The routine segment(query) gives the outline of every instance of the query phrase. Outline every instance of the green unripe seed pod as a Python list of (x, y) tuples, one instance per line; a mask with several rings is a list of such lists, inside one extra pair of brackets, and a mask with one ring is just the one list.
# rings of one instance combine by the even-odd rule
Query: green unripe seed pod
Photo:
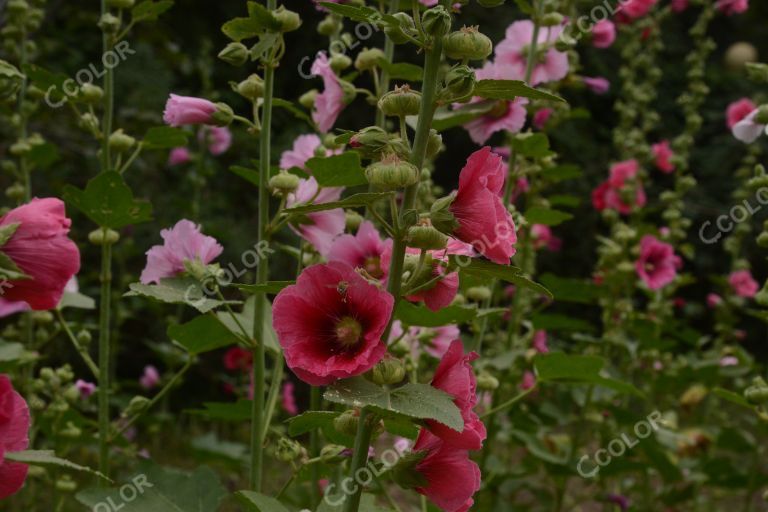
[(359, 421), (359, 413), (354, 410), (347, 410), (333, 420), (334, 428), (339, 432), (354, 437), (357, 432)]
[(277, 194), (285, 195), (293, 192), (297, 189), (300, 182), (300, 177), (282, 170), (277, 174), (269, 179), (269, 187)]
[(395, 44), (403, 44), (409, 41), (408, 35), (416, 34), (416, 27), (413, 17), (404, 12), (399, 12), (392, 15), (399, 20), (399, 26), (385, 25), (384, 32)]
[(283, 6), (281, 6), (273, 12), (273, 16), (279, 21), (281, 26), (280, 31), (283, 32), (289, 32), (297, 30), (302, 25), (302, 21), (298, 13), (287, 9)]
[(377, 48), (367, 49), (369, 48), (365, 48), (359, 52), (355, 60), (355, 68), (359, 71), (366, 71), (374, 69), (378, 66), (379, 61), (386, 58), (386, 57), (383, 51)]
[(405, 370), (405, 366), (401, 360), (393, 357), (386, 357), (375, 365), (372, 371), (372, 379), (374, 383), (382, 386), (399, 384), (404, 379), (406, 371)]
[(114, 150), (118, 152), (125, 152), (132, 148), (136, 144), (136, 139), (124, 133), (122, 129), (118, 129), (110, 135), (109, 140), (109, 147)]
[(440, 250), (445, 248), (448, 241), (448, 237), (436, 229), (430, 224), (414, 225), (408, 229), (407, 242), (409, 247), (425, 250)]
[(88, 238), (91, 243), (95, 245), (100, 246), (106, 243), (110, 245), (116, 244), (120, 237), (118, 232), (111, 229), (107, 229), (106, 231), (102, 229), (97, 229), (88, 234)]
[(251, 74), (248, 78), (240, 82), (237, 86), (237, 92), (242, 96), (252, 101), (253, 101), (259, 98), (263, 95), (264, 87), (263, 79), (257, 74)]
[(384, 190), (394, 190), (407, 187), (416, 184), (419, 179), (419, 171), (414, 165), (409, 162), (402, 160), (397, 155), (387, 155), (381, 161), (373, 163), (366, 168), (366, 177), (370, 183)]
[(460, 60), (482, 60), (489, 56), (493, 50), (493, 45), (490, 38), (479, 32), (477, 27), (463, 27), (461, 30), (453, 32), (444, 37), (443, 41), (444, 51), (449, 58)]
[(316, 98), (319, 93), (318, 89), (313, 89), (303, 94), (299, 99), (299, 103), (306, 108), (310, 109), (314, 108)]
[(405, 116), (418, 115), (421, 104), (421, 93), (410, 89), (408, 84), (401, 87), (396, 86), (394, 90), (388, 92), (381, 97), (378, 102), (378, 107), (385, 115), (398, 117)]

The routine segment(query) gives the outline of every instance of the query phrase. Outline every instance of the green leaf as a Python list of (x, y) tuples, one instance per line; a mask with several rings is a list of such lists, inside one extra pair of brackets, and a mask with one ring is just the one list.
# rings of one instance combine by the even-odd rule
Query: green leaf
[(579, 178), (584, 174), (577, 165), (569, 164), (564, 164), (547, 168), (542, 171), (541, 176), (546, 179), (555, 182)]
[(203, 403), (204, 409), (186, 410), (186, 413), (202, 416), (211, 420), (224, 421), (240, 422), (249, 420), (251, 418), (252, 400), (241, 399), (236, 402), (207, 402)]
[(514, 0), (519, 9), (524, 13), (530, 15), (534, 14), (534, 10), (531, 4), (528, 0)]
[(246, 506), (249, 511), (258, 512), (289, 512), (291, 511), (274, 498), (258, 493), (250, 491), (238, 491), (235, 494), (241, 503)]
[(325, 399), (334, 403), (338, 403), (353, 407), (368, 407), (386, 413), (392, 413), (418, 419), (431, 419), (439, 422), (455, 430), (460, 431), (465, 427), (459, 409), (453, 402), (453, 398), (446, 393), (431, 386), (424, 384), (410, 383), (393, 390), (389, 390), (378, 386), (362, 377), (354, 378), (338, 381), (330, 386), (324, 394)]
[(30, 165), (39, 169), (46, 169), (59, 160), (60, 156), (57, 146), (50, 143), (44, 143), (42, 144), (34, 144), (27, 155), (27, 159)]
[(238, 337), (213, 316), (207, 315), (201, 315), (184, 324), (170, 325), (167, 330), (168, 336), (182, 346), (192, 355), (196, 355), (234, 344), (238, 342)]
[(368, 184), (367, 180), (363, 169), (360, 162), (360, 154), (354, 151), (351, 151), (340, 154), (327, 157), (313, 157), (306, 162), (306, 166), (311, 170), (313, 175), (320, 186), (327, 187), (335, 187), (344, 186), (348, 187)]
[(260, 61), (266, 58), (271, 50), (277, 43), (280, 38), (280, 34), (273, 32), (263, 32), (258, 37), (258, 42), (251, 47), (249, 51), (250, 52), (251, 60), (256, 61)]
[(536, 329), (571, 331), (579, 331), (590, 332), (594, 331), (594, 327), (588, 321), (559, 314), (552, 314), (540, 313), (535, 315), (530, 319)]
[(62, 310), (68, 307), (79, 309), (85, 309), (90, 310), (95, 309), (95, 300), (92, 298), (78, 292), (73, 292), (65, 291), (56, 309)]
[(505, 100), (513, 100), (518, 97), (523, 97), (531, 99), (545, 100), (565, 102), (563, 98), (541, 90), (533, 88), (518, 80), (480, 80), (473, 91), (473, 95), (488, 99)]
[(232, 40), (236, 42), (257, 37), (263, 33), (265, 28), (261, 22), (253, 18), (240, 17), (232, 19), (222, 25), (221, 29), (224, 34)]
[(202, 313), (206, 313), (217, 307), (224, 305), (226, 303), (219, 300), (210, 298), (202, 289), (200, 283), (191, 277), (183, 277), (179, 278), (172, 278), (162, 279), (160, 284), (151, 285), (147, 285), (139, 283), (133, 283), (129, 285), (130, 290), (124, 296), (141, 296), (171, 304), (181, 304), (190, 306), (196, 309)]
[(391, 63), (384, 58), (380, 58), (377, 62), (380, 68), (388, 72), (392, 80), (403, 80), (413, 82), (420, 82), (423, 78), (423, 68), (417, 65), (408, 63)]
[(605, 363), (604, 359), (596, 356), (574, 355), (565, 354), (561, 352), (553, 352), (546, 354), (539, 354), (534, 359), (534, 364), (539, 382), (570, 382), (597, 385), (613, 389), (621, 393), (643, 396), (633, 385), (599, 375)]
[(165, 0), (157, 1), (147, 0), (134, 6), (132, 10), (132, 19), (134, 22), (145, 21), (156, 21), (160, 15), (168, 10), (172, 7), (174, 2), (171, 0)]
[(18, 228), (21, 224), (21, 222), (17, 222), (4, 225), (5, 226), (0, 227), (0, 248), (6, 244), (16, 232)]
[(20, 359), (24, 354), (24, 347), (21, 343), (11, 342), (11, 343), (0, 340), (0, 363), (14, 362)]
[[(458, 108), (452, 109), (441, 107), (436, 110), (433, 120), (432, 127), (439, 132), (458, 126), (461, 126), (478, 118), (486, 114), (494, 108), (496, 102), (490, 101), (482, 101), (478, 102), (465, 104)], [(412, 116), (408, 118), (409, 125), (415, 127), (417, 120), (417, 116)]]
[(254, 1), (248, 1), (247, 5), (249, 17), (261, 23), (266, 30), (279, 31), (281, 27), (281, 24), (271, 11), (261, 4)]
[(259, 171), (241, 166), (235, 165), (229, 167), (229, 171), (244, 179), (257, 187), (261, 186), (260, 185), (259, 180)]
[(548, 197), (549, 203), (553, 206), (562, 206), (571, 208), (575, 208), (579, 206), (582, 202), (581, 198), (577, 196), (568, 194), (556, 194)]
[(381, 193), (361, 193), (353, 195), (338, 201), (320, 204), (303, 205), (284, 210), (288, 214), (303, 214), (340, 208), (349, 208), (367, 206), (386, 198), (388, 198), (394, 193), (390, 192), (385, 192)]
[(754, 406), (747, 401), (742, 395), (738, 394), (720, 387), (716, 387), (712, 389), (712, 393), (717, 396), (721, 398), (736, 404), (750, 409), (754, 409)]
[(273, 98), (273, 107), (286, 109), (290, 112), (297, 118), (306, 121), (310, 126), (314, 127), (314, 123), (311, 118), (306, 112), (302, 110), (293, 103), (287, 100), (279, 98)]
[(75, 471), (89, 473), (95, 475), (104, 480), (112, 482), (109, 478), (95, 470), (84, 466), (79, 465), (68, 460), (57, 457), (53, 451), (45, 450), (27, 450), (15, 452), (5, 452), (5, 460), (37, 466), (52, 466), (64, 468)]
[(63, 99), (65, 100), (69, 98), (64, 94), (63, 83), (69, 79), (67, 75), (60, 73), (55, 73), (33, 64), (28, 64), (22, 68), (29, 81), (48, 95), (48, 99), (57, 104)]
[(149, 149), (169, 149), (188, 145), (188, 132), (178, 128), (168, 127), (153, 127), (148, 130), (143, 139), (143, 145)]
[(382, 18), (381, 14), (376, 10), (369, 7), (338, 4), (327, 2), (320, 2), (320, 5), (327, 9), (329, 11), (344, 17), (346, 17), (354, 21), (374, 23)]
[(460, 274), (481, 279), (499, 279), (533, 291), (536, 293), (551, 297), (552, 295), (546, 288), (521, 274), (519, 268), (509, 265), (501, 265), (488, 261), (475, 258), (471, 258), (450, 256), (451, 266), (459, 267)]
[(283, 289), (295, 283), (295, 281), (270, 281), (265, 284), (234, 284), (235, 287), (246, 293), (261, 293), (274, 294), (278, 293)]
[(549, 226), (556, 226), (564, 222), (573, 218), (573, 214), (558, 210), (541, 207), (532, 207), (527, 210), (524, 215), (527, 221), (532, 224), (543, 224)]
[[(191, 472), (187, 472), (173, 468), (160, 467), (150, 462), (143, 462), (130, 474), (135, 475), (131, 480), (122, 483), (121, 488), (93, 488), (82, 491), (76, 495), (76, 499), (84, 505), (92, 508), (101, 503), (112, 503), (121, 504), (120, 512), (212, 512), (218, 509), (227, 492), (220, 482), (218, 475), (208, 467), (200, 467)], [(136, 498), (129, 502), (119, 496), (125, 485), (131, 485), (136, 492)]]
[(328, 411), (307, 411), (297, 416), (293, 417), (288, 420), (288, 434), (293, 437), (301, 435), (316, 429), (321, 429), (333, 423), (333, 420), (341, 413)]
[(550, 273), (546, 273), (540, 277), (541, 283), (550, 290), (557, 301), (570, 302), (584, 304), (592, 304), (601, 296), (601, 289), (590, 280), (582, 279), (560, 277)]
[(542, 133), (533, 133), (531, 134), (519, 135), (511, 139), (511, 144), (517, 153), (523, 156), (531, 158), (543, 158), (554, 154), (550, 150), (550, 145), (548, 137)]
[(146, 201), (135, 200), (132, 191), (117, 172), (109, 171), (100, 174), (87, 183), (84, 191), (70, 185), (64, 187), (63, 196), (65, 201), (78, 209), (99, 226), (116, 229), (130, 225), (145, 222), (152, 219), (152, 205)]
[(195, 451), (208, 456), (213, 456), (233, 461), (244, 462), (250, 449), (243, 443), (232, 442), (221, 440), (214, 432), (210, 432), (204, 435), (194, 438), (191, 442), (191, 446)]
[(406, 301), (400, 301), (395, 312), (395, 317), (400, 320), (405, 324), (411, 326), (436, 327), (454, 323), (458, 324), (471, 322), (477, 315), (477, 309), (473, 307), (469, 307), (456, 305), (445, 307), (435, 312), (423, 306), (410, 303)]

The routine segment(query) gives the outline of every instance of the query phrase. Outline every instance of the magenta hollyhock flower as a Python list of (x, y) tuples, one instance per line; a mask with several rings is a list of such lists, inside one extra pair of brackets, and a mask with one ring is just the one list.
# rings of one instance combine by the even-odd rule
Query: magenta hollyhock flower
[(460, 328), (456, 325), (452, 324), (430, 329), (422, 329), (420, 340), (425, 352), (436, 358), (443, 358), (449, 349), (453, 341), (460, 338)]
[(182, 219), (173, 228), (161, 230), (161, 236), (164, 241), (163, 245), (155, 245), (147, 251), (147, 263), (141, 275), (140, 280), (143, 284), (159, 283), (161, 279), (174, 277), (185, 272), (184, 261), (197, 261), (207, 265), (222, 253), (223, 248), (214, 238), (202, 234), (199, 226), (188, 220)]
[(554, 110), (550, 108), (541, 108), (535, 112), (532, 122), (533, 126), (539, 130), (543, 129), (549, 119), (554, 112)]
[(606, 19), (604, 19), (597, 22), (592, 29), (592, 45), (598, 48), (608, 48), (613, 44), (616, 38), (616, 28), (613, 22)]
[[(310, 213), (305, 216), (303, 223), (297, 225), (289, 224), (292, 230), (315, 247), (319, 254), (327, 257), (334, 239), (344, 233), (346, 221), (343, 208), (336, 209)], [(301, 179), (297, 190), (293, 193), (288, 195), (286, 202), (287, 207), (291, 207), (310, 203), (319, 204), (331, 202), (339, 200), (344, 187), (332, 187), (320, 188), (314, 176), (307, 179)]]
[(735, 138), (745, 143), (752, 143), (764, 132), (768, 135), (768, 127), (764, 124), (757, 122), (755, 118), (759, 115), (759, 110), (754, 110), (733, 126), (732, 131)]
[(171, 94), (166, 104), (163, 119), (166, 124), (175, 127), (197, 124), (210, 124), (212, 121), (212, 115), (218, 110), (216, 105), (212, 102), (205, 99), (194, 97), (182, 96)]
[(718, 0), (715, 5), (716, 8), (725, 14), (731, 16), (729, 15), (739, 14), (747, 11), (749, 7), (749, 0)]
[(549, 349), (547, 343), (548, 336), (546, 330), (536, 330), (533, 336), (532, 342), (532, 346), (537, 353), (545, 354), (549, 352)]
[(299, 411), (294, 394), (295, 386), (293, 382), (287, 381), (283, 385), (281, 391), (281, 406), (285, 412), (293, 416), (298, 415)]
[(389, 262), (391, 257), (392, 239), (383, 240), (374, 225), (369, 221), (364, 221), (360, 225), (355, 235), (347, 234), (340, 235), (333, 241), (328, 254), (328, 261), (341, 261), (355, 268), (361, 268), (371, 277), (386, 282), (389, 269)]
[(226, 370), (232, 372), (236, 371), (247, 372), (252, 367), (253, 355), (251, 351), (238, 346), (228, 348), (223, 357), (223, 364)]
[(502, 158), (486, 146), (472, 154), (460, 173), (458, 193), (449, 209), (460, 225), (453, 233), (460, 240), (472, 245), (478, 252), (496, 263), (509, 264), (510, 259), (515, 253), (514, 245), (517, 240), (514, 223), (501, 198), (506, 176)]
[(679, 256), (675, 255), (673, 247), (669, 244), (662, 242), (652, 235), (646, 235), (641, 239), (640, 246), (640, 256), (636, 263), (636, 271), (638, 275), (651, 290), (658, 290), (673, 281), (677, 274), (677, 270), (682, 266), (682, 261)]
[(637, 183), (637, 189), (634, 204), (627, 204), (622, 196), (622, 189), (629, 180), (635, 179), (639, 170), (639, 165), (637, 161), (633, 159), (616, 163), (610, 169), (610, 174), (609, 178), (595, 189), (592, 194), (593, 207), (599, 211), (606, 209), (613, 209), (622, 214), (627, 215), (631, 213), (634, 207), (642, 208), (646, 202), (646, 196), (642, 184)]
[(10, 497), (21, 489), (26, 479), (28, 471), (28, 465), (3, 460), (6, 452), (14, 452), (26, 450), (29, 445), (30, 414), (27, 404), (20, 394), (15, 391), (10, 380), (7, 375), (0, 375), (0, 500)]
[(212, 126), (201, 127), (198, 133), (198, 139), (200, 143), (207, 146), (210, 153), (216, 156), (221, 155), (229, 149), (232, 143), (232, 134), (228, 127)]
[(723, 302), (722, 297), (717, 294), (713, 293), (709, 293), (706, 297), (706, 302), (708, 307), (713, 309), (722, 304)]
[(726, 111), (726, 122), (728, 129), (732, 129), (735, 125), (757, 109), (757, 105), (748, 98), (742, 98), (729, 104)]
[(445, 512), (467, 512), (474, 503), (472, 496), (479, 490), (481, 481), (481, 474), (479, 466), (469, 458), (469, 452), (449, 445), (426, 429), (422, 429), (413, 448), (414, 452), (427, 452), (425, 457), (415, 466), (415, 470), (423, 477), (426, 482), (422, 487), (418, 487), (414, 490), (428, 498)]
[[(433, 311), (438, 311), (452, 303), (458, 291), (459, 285), (459, 277), (458, 272), (446, 273), (446, 265), (449, 255), (457, 255), (473, 257), (477, 256), (471, 245), (451, 238), (444, 250), (428, 251), (433, 260), (432, 265), (432, 278), (444, 276), (431, 286), (408, 296), (408, 300), (415, 302), (423, 301), (426, 307)], [(408, 247), (407, 252), (414, 254), (420, 254), (420, 250)]]
[(472, 367), (471, 362), (479, 357), (477, 353), (473, 352), (465, 355), (461, 340), (453, 340), (440, 362), (433, 378), (431, 385), (437, 389), (444, 391), (453, 397), (454, 403), (460, 410), (464, 423), (464, 428), (461, 433), (433, 420), (427, 420), (427, 424), (431, 432), (442, 439), (445, 443), (458, 448), (470, 450), (478, 450), (482, 448), (482, 444), (486, 437), (486, 430), (485, 426), (473, 409), (477, 404), (476, 378)]
[(79, 391), (81, 399), (86, 399), (93, 395), (97, 388), (95, 384), (90, 382), (85, 381), (79, 378), (75, 383), (75, 388)]
[(536, 384), (536, 378), (534, 373), (530, 371), (525, 371), (521, 382), (520, 387), (523, 390), (528, 390), (533, 388)]
[(294, 142), (291, 150), (287, 150), (282, 153), (279, 165), (281, 169), (289, 169), (295, 167), (307, 171), (306, 162), (310, 159), (316, 156), (315, 151), (321, 144), (320, 138), (314, 134), (305, 134), (297, 137)]
[(331, 67), (327, 55), (323, 52), (319, 52), (311, 68), (311, 73), (322, 78), (324, 86), (323, 92), (317, 95), (312, 116), (313, 121), (317, 124), (319, 130), (324, 133), (330, 131), (339, 115), (344, 107), (344, 92), (338, 78)]
[[(57, 306), (69, 281), (80, 270), (80, 254), (77, 246), (68, 236), (71, 220), (66, 217), (64, 204), (60, 199), (54, 198), (35, 199), (12, 210), (0, 218), (0, 227), (19, 223), (18, 228), (5, 245), (0, 248), (30, 279), (8, 280), (0, 290), (2, 297), (11, 302), (24, 301), (32, 310), (47, 310)], [(20, 304), (11, 308), (22, 308)]]
[(273, 324), (279, 341), (285, 353), (286, 363), (300, 379), (311, 385), (326, 385), (338, 379), (353, 377), (369, 370), (386, 354), (386, 345), (381, 338), (387, 326), (395, 299), (390, 294), (363, 278), (350, 266), (341, 262), (329, 262), (308, 267), (300, 274), (296, 284), (287, 287), (280, 291), (273, 303)]
[(740, 270), (732, 272), (729, 276), (728, 281), (734, 293), (740, 297), (749, 298), (753, 298), (759, 290), (759, 285), (752, 276), (749, 270)]
[[(495, 65), (500, 66), (497, 78), (520, 80), (525, 78), (527, 63), (528, 49), (533, 38), (534, 24), (530, 19), (513, 22), (507, 29), (505, 38), (495, 48)], [(544, 52), (539, 58), (533, 68), (530, 82), (532, 86), (542, 83), (561, 80), (567, 75), (569, 67), (567, 54), (556, 50), (554, 44), (560, 36), (563, 30), (562, 25), (541, 29), (538, 38), (538, 43)]]
[(639, 18), (646, 15), (658, 2), (658, 0), (627, 0), (620, 3), (617, 15), (622, 21), (628, 21)]
[(670, 161), (674, 155), (668, 140), (663, 140), (658, 143), (652, 145), (652, 152), (655, 159), (655, 166), (661, 171), (665, 173), (672, 173), (675, 169), (675, 165)]
[(186, 147), (178, 147), (172, 149), (169, 154), (167, 165), (172, 166), (180, 165), (191, 161), (191, 155), (189, 151)]
[(144, 369), (143, 373), (139, 380), (140, 386), (145, 390), (150, 390), (156, 387), (160, 384), (161, 378), (159, 371), (155, 367), (151, 365), (147, 365)]
[(583, 77), (583, 81), (586, 86), (594, 93), (600, 95), (607, 93), (610, 89), (610, 82), (606, 78), (602, 77)]

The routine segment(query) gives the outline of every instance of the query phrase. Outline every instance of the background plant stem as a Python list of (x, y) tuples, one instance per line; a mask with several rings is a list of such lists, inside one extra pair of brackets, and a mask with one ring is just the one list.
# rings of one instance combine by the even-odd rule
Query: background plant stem
[[(364, 407), (360, 412), (358, 427), (355, 440), (353, 457), (350, 469), (350, 477), (354, 479), (358, 472), (367, 465), (368, 456), (368, 452), (372, 436), (374, 423), (370, 413)], [(347, 497), (344, 503), (343, 512), (358, 512), (360, 501), (362, 493), (362, 486), (356, 483), (355, 492)]]

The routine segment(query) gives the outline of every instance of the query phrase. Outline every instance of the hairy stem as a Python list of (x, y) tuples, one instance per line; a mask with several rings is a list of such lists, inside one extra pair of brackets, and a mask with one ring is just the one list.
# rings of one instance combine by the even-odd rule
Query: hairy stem
[[(350, 469), (350, 475), (353, 480), (358, 472), (366, 466), (368, 459), (368, 453), (373, 431), (374, 422), (370, 413), (364, 407), (360, 413), (358, 428), (355, 440), (353, 457)], [(358, 512), (362, 491), (362, 486), (356, 484), (355, 492), (349, 495), (344, 502), (343, 512)]]

